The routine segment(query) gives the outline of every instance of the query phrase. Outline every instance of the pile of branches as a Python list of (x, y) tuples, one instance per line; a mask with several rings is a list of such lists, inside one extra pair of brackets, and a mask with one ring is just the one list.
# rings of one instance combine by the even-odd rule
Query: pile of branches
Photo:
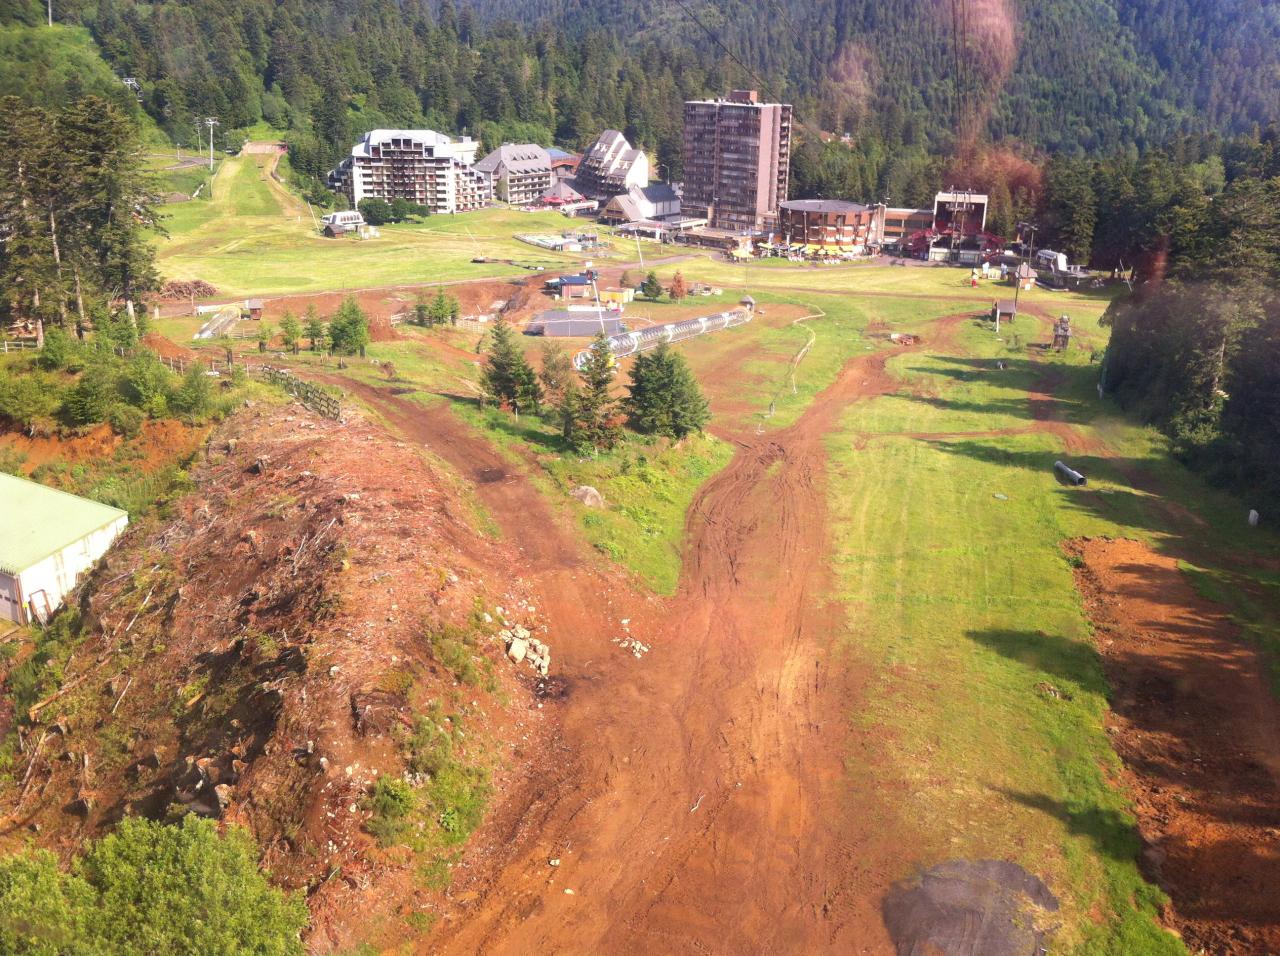
[(218, 294), (218, 290), (210, 284), (202, 280), (194, 280), (186, 281), (170, 280), (162, 286), (160, 293), (163, 298), (174, 299), (209, 298)]

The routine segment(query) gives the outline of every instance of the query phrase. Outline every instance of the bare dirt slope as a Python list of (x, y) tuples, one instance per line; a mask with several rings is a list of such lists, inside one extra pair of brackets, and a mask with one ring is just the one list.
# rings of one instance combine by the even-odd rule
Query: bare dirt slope
[[(380, 936), (376, 920), (405, 906), (430, 906), (405, 854), (380, 850), (364, 829), (369, 817), (362, 798), (379, 775), (403, 772), (401, 733), (436, 700), (448, 712), (465, 713), (467, 732), (455, 745), (458, 760), (493, 769), (496, 791), (515, 787), (540, 749), (543, 719), (531, 673), (507, 663), (494, 625), (481, 624), (478, 611), (503, 606), (510, 617), (537, 631), (541, 620), (529, 606), (512, 549), (477, 532), (464, 493), (417, 451), (357, 417), (341, 426), (300, 409), (259, 405), (239, 413), (220, 428), (192, 471), (194, 489), (160, 518), (134, 527), (94, 576), (81, 601), (84, 635), (65, 664), (60, 693), (36, 704), (35, 722), (24, 733), (16, 784), (0, 790), (0, 841), (10, 846), (29, 838), (67, 853), (129, 812), (161, 818), (188, 811), (246, 825), (264, 848), (263, 863), (283, 885), (307, 890), (313, 921), (311, 946), (321, 953)], [(435, 638), (447, 625), (468, 647), (448, 661)], [(464, 681), (466, 659), (493, 680)]]
[[(360, 386), (358, 392), (400, 433), (422, 442), (479, 484), (479, 495), (503, 531), (522, 546), (523, 572), (559, 638), (559, 667), (569, 704), (558, 711), (565, 762), (557, 774), (510, 800), (526, 802), (528, 826), (493, 884), (461, 888), (458, 910), (434, 933), (429, 949), (446, 953), (890, 951), (878, 905), (884, 890), (908, 867), (903, 830), (860, 815), (871, 795), (852, 792), (842, 764), (849, 742), (843, 716), (861, 678), (830, 659), (841, 617), (828, 607), (823, 438), (847, 404), (897, 388), (884, 366), (891, 351), (855, 359), (793, 427), (762, 437), (738, 437), (738, 456), (700, 494), (690, 514), (684, 578), (677, 596), (665, 604), (640, 598), (627, 580), (586, 554), (576, 536), (559, 525), (534, 487), (507, 474), (507, 462), (442, 406), (427, 410), (379, 388)], [(653, 648), (639, 661), (613, 641), (630, 633)], [(963, 318), (958, 315), (936, 325), (932, 348)], [(873, 760), (876, 742), (861, 739), (852, 747)]]
[(1173, 900), (1168, 917), (1194, 952), (1234, 955), (1280, 953), (1280, 710), (1265, 678), (1266, 667), (1257, 648), (1245, 641), (1222, 609), (1197, 594), (1173, 560), (1130, 540), (1088, 539), (1068, 543), (1068, 551), (1082, 561), (1076, 575), (1115, 694), (1109, 733), (1127, 768), (1127, 783), (1135, 799), (1141, 833), (1147, 845), (1143, 861), (1149, 877), (1164, 886)]

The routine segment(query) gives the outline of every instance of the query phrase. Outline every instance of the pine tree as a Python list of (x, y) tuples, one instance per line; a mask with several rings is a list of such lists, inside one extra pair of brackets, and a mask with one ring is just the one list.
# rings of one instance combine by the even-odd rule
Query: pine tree
[(643, 296), (651, 300), (656, 301), (662, 297), (663, 291), (662, 287), (655, 273), (650, 271), (640, 287), (640, 291)]
[(315, 352), (320, 351), (326, 334), (324, 324), (314, 303), (307, 306), (305, 333), (309, 341), (311, 350)]
[(684, 357), (664, 343), (655, 350), (637, 357), (631, 371), (630, 396), (623, 402), (631, 426), (642, 433), (657, 434), (679, 439), (694, 431), (701, 431), (710, 419), (708, 405)]
[(516, 342), (514, 332), (504, 319), (499, 318), (493, 329), (487, 359), (481, 375), (481, 382), (485, 398), (491, 400), (500, 405), (506, 404), (515, 412), (537, 410), (541, 400), (541, 388), (536, 374)]
[(63, 167), (73, 175), (74, 204), (67, 211), (76, 240), (76, 248), (68, 250), (68, 260), (77, 281), (87, 278), (77, 275), (80, 268), (97, 271), (97, 282), (108, 297), (135, 300), (139, 294), (158, 287), (154, 247), (143, 230), (160, 230), (154, 179), (146, 170), (144, 150), (137, 126), (110, 101), (90, 95), (65, 108), (57, 118), (60, 156)]
[(4, 222), (5, 240), (0, 249), (0, 282), (16, 317), (59, 323), (65, 314), (65, 290), (58, 285), (47, 214), (52, 202), (52, 180), (48, 157), (53, 154), (49, 116), (45, 111), (27, 105), (15, 97), (5, 97), (0, 102), (0, 113), (5, 119), (0, 124), (0, 222)]
[(555, 402), (561, 399), (572, 382), (574, 371), (571, 358), (562, 346), (553, 342), (544, 342), (541, 351), (541, 367), (539, 373), (539, 380), (547, 397)]
[(582, 389), (567, 389), (565, 401), (561, 404), (561, 416), (566, 436), (577, 450), (581, 453), (606, 451), (615, 446), (621, 438), (621, 430), (617, 421), (616, 405), (612, 393), (616, 361), (605, 334), (599, 332), (594, 340), (581, 373)]

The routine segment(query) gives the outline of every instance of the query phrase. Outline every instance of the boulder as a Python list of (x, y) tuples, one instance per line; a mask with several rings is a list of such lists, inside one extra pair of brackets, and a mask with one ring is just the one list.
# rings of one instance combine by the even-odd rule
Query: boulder
[(513, 638), (507, 648), (507, 653), (510, 659), (517, 664), (523, 661), (528, 654), (529, 644), (526, 640), (519, 638)]
[(585, 485), (579, 485), (570, 491), (570, 496), (578, 500), (586, 506), (593, 508), (603, 508), (605, 505), (605, 500), (600, 492), (593, 487)]

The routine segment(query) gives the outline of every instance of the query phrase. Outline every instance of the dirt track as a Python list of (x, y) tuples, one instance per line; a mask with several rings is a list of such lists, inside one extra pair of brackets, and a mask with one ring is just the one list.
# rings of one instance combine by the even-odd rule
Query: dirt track
[[(738, 438), (740, 450), (730, 465), (705, 487), (691, 509), (683, 579), (677, 595), (665, 604), (640, 598), (628, 580), (593, 559), (526, 481), (507, 478), (505, 461), (443, 407), (427, 410), (372, 385), (354, 387), (396, 430), (423, 442), (477, 484), (480, 497), (505, 534), (520, 544), (527, 564), (519, 570), (540, 594), (571, 705), (560, 709), (567, 763), (548, 773), (540, 790), (512, 798), (529, 806), (504, 868), (481, 886), (457, 888), (459, 897), (475, 896), (432, 935), (432, 952), (884, 952), (892, 948), (877, 908), (883, 891), (910, 866), (901, 830), (892, 839), (854, 817), (865, 801), (842, 769), (849, 742), (844, 714), (858, 692), (859, 674), (830, 660), (842, 616), (825, 604), (828, 581), (823, 439), (848, 403), (893, 391), (898, 384), (884, 366), (900, 350), (871, 353), (854, 359), (795, 425), (761, 438)], [(632, 633), (653, 647), (641, 661), (618, 649), (609, 639)], [(939, 322), (929, 345), (936, 348), (964, 316)]]
[[(426, 409), (383, 388), (344, 381), (397, 431), (424, 444), (476, 483), (480, 499), (524, 558), (517, 572), (540, 598), (557, 658), (561, 747), (525, 792), (508, 794), (479, 839), (499, 850), (491, 867), (457, 874), (449, 910), (423, 949), (435, 953), (652, 953), (894, 952), (879, 909), (886, 890), (914, 866), (912, 828), (875, 790), (874, 775), (845, 774), (846, 756), (873, 765), (882, 742), (848, 725), (865, 677), (854, 661), (832, 657), (843, 616), (825, 603), (829, 583), (823, 442), (848, 404), (900, 389), (886, 361), (912, 349), (952, 350), (965, 313), (936, 321), (919, 346), (856, 356), (793, 426), (764, 436), (725, 435), (740, 446), (734, 461), (701, 491), (689, 513), (682, 585), (669, 602), (646, 598), (623, 574), (595, 558), (528, 481), (508, 474), (508, 462), (442, 405)], [(1280, 728), (1254, 653), (1238, 644), (1222, 616), (1205, 609), (1169, 560), (1157, 566), (1112, 564), (1119, 633), (1142, 635), (1135, 648), (1108, 657), (1120, 695), (1117, 747), (1131, 767), (1144, 835), (1161, 844), (1148, 858), (1149, 872), (1175, 895), (1171, 921), (1211, 953), (1280, 952), (1280, 912), (1269, 893), (1277, 875), (1278, 806), (1245, 796), (1275, 792), (1261, 727)], [(1108, 453), (1058, 417), (1054, 371), (1048, 368), (1029, 394), (1034, 430), (1052, 432), (1070, 449)], [(1215, 672), (1216, 705), (1185, 696), (1189, 672), (1203, 666)], [(653, 647), (641, 661), (620, 650), (612, 640), (631, 634)], [(1157, 695), (1148, 666), (1179, 670)], [(1226, 739), (1242, 741), (1240, 759), (1219, 753), (1199, 763)], [(1161, 575), (1157, 591), (1140, 583), (1150, 573)], [(1246, 703), (1239, 718), (1226, 713), (1236, 698)], [(1234, 783), (1216, 795), (1217, 774)]]

